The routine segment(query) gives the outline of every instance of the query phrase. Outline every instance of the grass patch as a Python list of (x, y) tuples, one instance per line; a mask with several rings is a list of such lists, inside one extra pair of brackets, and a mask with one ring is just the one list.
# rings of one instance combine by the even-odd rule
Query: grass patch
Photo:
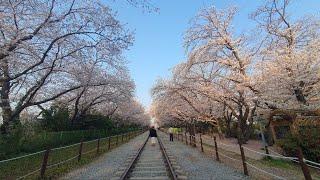
[(292, 162), (280, 159), (276, 159), (269, 157), (265, 157), (262, 159), (262, 163), (263, 163), (268, 166), (280, 168), (285, 169), (292, 169), (294, 165)]

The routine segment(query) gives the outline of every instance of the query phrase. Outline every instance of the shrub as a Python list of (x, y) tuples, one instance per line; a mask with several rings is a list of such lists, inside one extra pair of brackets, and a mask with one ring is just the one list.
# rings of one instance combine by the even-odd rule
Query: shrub
[(95, 139), (99, 137), (105, 137), (136, 130), (139, 128), (133, 127), (126, 126), (128, 127), (114, 128), (110, 130), (103, 129), (97, 130), (93, 129), (89, 130), (65, 131), (55, 132), (39, 132), (31, 136), (25, 138), (21, 130), (9, 136), (0, 136), (0, 160), (9, 158), (17, 156), (21, 154), (26, 154), (31, 153), (49, 148), (58, 147), (80, 142), (81, 140), (85, 141)]
[(115, 128), (115, 125), (113, 121), (108, 117), (101, 115), (88, 115), (81, 121), (82, 125), (81, 129), (105, 129), (110, 130)]
[(70, 130), (71, 126), (71, 124), (69, 118), (69, 113), (68, 109), (64, 107), (52, 106), (48, 109), (43, 111), (42, 114), (43, 118), (41, 120), (40, 118), (40, 123), (43, 129), (49, 131), (61, 131)]
[(19, 124), (20, 125), (16, 125), (16, 126), (10, 134), (0, 135), (0, 159), (4, 159), (7, 155), (8, 154), (14, 154), (19, 153), (20, 149), (19, 149), (21, 142), (22, 136), (23, 138), (23, 133), (21, 125)]
[(309, 160), (319, 162), (320, 160), (320, 137), (319, 128), (313, 127), (301, 127), (299, 131), (299, 138), (293, 136), (292, 134), (288, 133), (285, 138), (279, 141), (278, 143), (280, 146), (284, 151), (287, 156), (296, 156), (296, 153), (298, 145), (301, 147), (305, 158)]

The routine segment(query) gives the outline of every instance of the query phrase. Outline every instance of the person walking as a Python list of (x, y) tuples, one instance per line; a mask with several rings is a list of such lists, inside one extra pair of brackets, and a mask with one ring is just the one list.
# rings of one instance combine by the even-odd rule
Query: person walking
[(173, 128), (171, 126), (168, 130), (169, 135), (170, 137), (170, 141), (173, 141)]
[(154, 127), (155, 126), (151, 126), (151, 128), (149, 130), (149, 136), (151, 139), (151, 145), (154, 146), (156, 142), (157, 133)]

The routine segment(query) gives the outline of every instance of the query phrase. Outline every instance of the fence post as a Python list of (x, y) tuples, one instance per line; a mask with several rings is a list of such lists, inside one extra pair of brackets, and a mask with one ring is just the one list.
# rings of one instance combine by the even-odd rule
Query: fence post
[(121, 137), (122, 139), (122, 144), (124, 141), (124, 134), (120, 135), (123, 137)]
[(40, 177), (43, 178), (45, 174), (46, 169), (48, 161), (50, 149), (47, 149), (44, 154), (42, 164), (40, 173)]
[(118, 142), (119, 136), (118, 134), (116, 137), (116, 146), (118, 146)]
[(181, 132), (182, 138), (181, 142), (182, 141), (183, 143), (184, 139), (183, 137), (184, 137), (182, 133)]
[(108, 140), (108, 150), (110, 150), (111, 146), (111, 137), (109, 137)]
[(79, 148), (78, 161), (82, 160), (81, 159), (82, 152), (83, 146), (83, 140), (81, 140)]
[(188, 140), (186, 132), (185, 133), (186, 145), (188, 145), (188, 143), (187, 138)]
[(204, 152), (203, 146), (202, 137), (200, 133), (200, 141), (201, 151)]
[(266, 144), (264, 148), (265, 148), (265, 153), (268, 155), (264, 156), (269, 159), (272, 157), (268, 156), (269, 154), (268, 145)]
[(194, 137), (195, 136), (191, 135), (190, 145), (193, 146), (194, 146)]
[(216, 136), (213, 137), (214, 139), (215, 150), (216, 156), (216, 160), (219, 161), (220, 161), (218, 150), (217, 141), (216, 140)]
[(191, 134), (190, 136), (189, 134), (189, 145), (192, 146)]
[(299, 146), (297, 150), (297, 152), (299, 163), (303, 172), (304, 176), (306, 180), (312, 180), (312, 178), (309, 170), (308, 167), (304, 161), (303, 153), (301, 147)]
[(248, 175), (248, 171), (245, 157), (244, 151), (242, 146), (240, 142), (239, 144), (241, 155), (243, 166), (244, 174), (247, 175)]
[(99, 136), (97, 143), (97, 154), (99, 154), (100, 144), (100, 138)]
[(265, 150), (266, 154), (269, 154), (268, 146), (266, 144), (265, 146)]
[(194, 142), (193, 140), (194, 144), (193, 143), (194, 147), (198, 147), (197, 146), (196, 142), (197, 143), (196, 139), (196, 135), (193, 136)]

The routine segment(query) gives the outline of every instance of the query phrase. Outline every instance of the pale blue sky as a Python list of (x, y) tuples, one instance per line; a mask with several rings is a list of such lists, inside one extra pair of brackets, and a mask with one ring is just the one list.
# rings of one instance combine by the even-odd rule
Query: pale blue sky
[[(112, 8), (118, 12), (118, 17), (122, 23), (127, 23), (127, 27), (135, 31), (135, 41), (133, 46), (124, 54), (129, 62), (129, 66), (130, 72), (136, 84), (136, 96), (146, 107), (150, 105), (151, 99), (150, 90), (154, 84), (156, 79), (160, 77), (167, 77), (170, 73), (170, 68), (185, 59), (185, 52), (182, 46), (184, 33), (188, 28), (190, 19), (195, 16), (198, 10), (206, 6), (213, 5), (219, 8), (224, 8), (234, 4), (239, 9), (239, 13), (236, 18), (234, 25), (238, 32), (248, 31), (254, 27), (253, 21), (247, 17), (264, 0), (174, 0), (154, 0), (153, 4), (160, 9), (158, 13), (144, 13), (141, 9), (130, 6), (124, 1), (116, 0), (115, 3), (111, 3)], [(315, 14), (319, 15), (320, 7), (320, 0), (296, 0), (294, 4), (291, 8), (292, 16), (300, 16), (304, 14)]]

